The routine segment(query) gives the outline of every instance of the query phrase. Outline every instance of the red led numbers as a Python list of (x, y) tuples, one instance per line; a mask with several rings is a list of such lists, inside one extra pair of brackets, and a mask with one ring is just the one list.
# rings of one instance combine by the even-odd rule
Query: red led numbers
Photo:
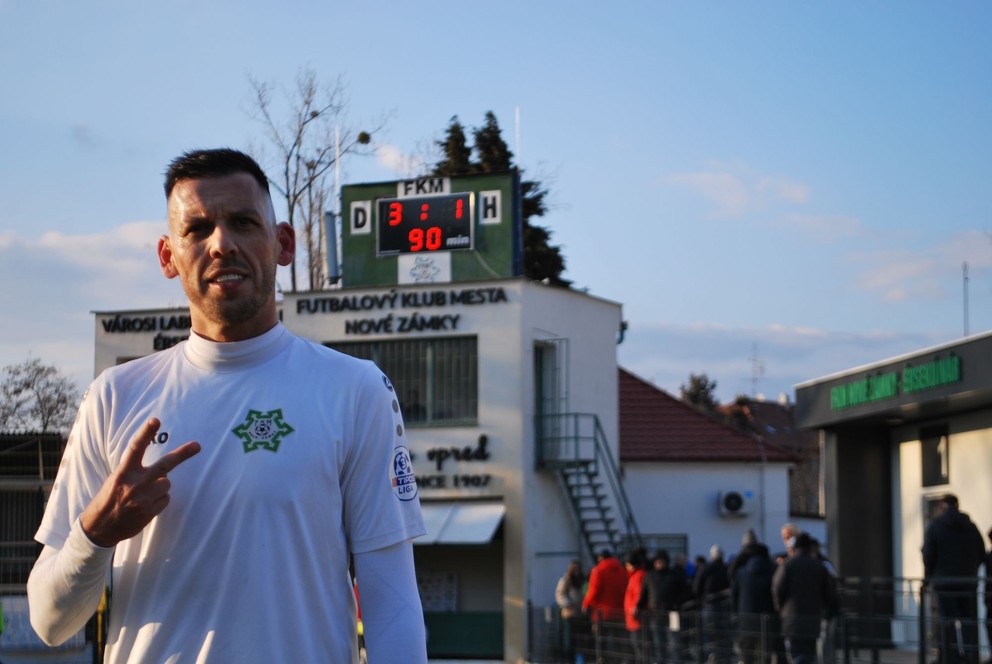
[(402, 214), (403, 210), (401, 202), (393, 202), (389, 204), (388, 222), (390, 226), (395, 226), (400, 224), (402, 220)]
[(433, 251), (437, 250), (441, 248), (442, 236), (441, 228), (434, 226), (427, 229), (426, 245), (428, 250)]
[(435, 251), (441, 248), (442, 240), (442, 231), (440, 227), (433, 226), (426, 229), (418, 228), (411, 229), (408, 234), (408, 239), (410, 244), (409, 249), (412, 252), (418, 252), (425, 249), (429, 251)]
[(473, 250), (473, 194), (469, 192), (447, 193), (412, 197), (378, 199), (378, 221), (377, 256), (391, 256), (408, 253), (421, 253), (441, 251)]

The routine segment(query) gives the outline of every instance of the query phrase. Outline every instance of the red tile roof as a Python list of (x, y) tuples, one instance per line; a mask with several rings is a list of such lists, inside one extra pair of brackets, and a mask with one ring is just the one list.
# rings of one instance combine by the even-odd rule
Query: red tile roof
[[(745, 408), (751, 420), (759, 433), (767, 440), (785, 449), (799, 450), (810, 449), (818, 450), (819, 438), (817, 431), (799, 429), (794, 422), (795, 405), (740, 397), (736, 406)], [(729, 406), (723, 408), (724, 412), (729, 411)]]
[(692, 462), (701, 461), (725, 462), (730, 461), (759, 462), (763, 460), (778, 462), (796, 462), (795, 456), (757, 435), (742, 431), (721, 421), (717, 416), (704, 413), (682, 402), (661, 389), (620, 367), (619, 372), (619, 436), (620, 458), (623, 462), (641, 461)]

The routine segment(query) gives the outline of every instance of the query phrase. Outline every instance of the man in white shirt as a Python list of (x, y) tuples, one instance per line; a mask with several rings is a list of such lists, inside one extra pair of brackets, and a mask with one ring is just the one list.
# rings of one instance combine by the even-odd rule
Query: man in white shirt
[(356, 605), (348, 568), (351, 557), (359, 580), (366, 647), (371, 662), (427, 662), (423, 618), (413, 567), (412, 538), (425, 533), (399, 405), (389, 380), (372, 363), (354, 359), (290, 334), (278, 321), (275, 294), (275, 269), (294, 260), (295, 234), (288, 224), (276, 222), (265, 174), (249, 156), (231, 149), (190, 151), (173, 161), (166, 174), (169, 232), (158, 243), (159, 266), (166, 278), (179, 278), (190, 303), (191, 339), (170, 349), (108, 370), (95, 380), (84, 397), (37, 539), (45, 546), (28, 582), (32, 626), (47, 643), (60, 643), (77, 631), (97, 608), (111, 564), (113, 588), (106, 662), (357, 662)]

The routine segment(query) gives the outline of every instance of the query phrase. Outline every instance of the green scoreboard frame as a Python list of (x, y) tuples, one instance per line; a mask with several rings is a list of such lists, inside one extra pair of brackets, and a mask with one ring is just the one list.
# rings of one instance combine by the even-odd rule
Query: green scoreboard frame
[(405, 180), (342, 186), (341, 192), (342, 285), (346, 287), (386, 286), (428, 283), (447, 283), (521, 276), (523, 260), (522, 219), (519, 172), (457, 176), (434, 176)]

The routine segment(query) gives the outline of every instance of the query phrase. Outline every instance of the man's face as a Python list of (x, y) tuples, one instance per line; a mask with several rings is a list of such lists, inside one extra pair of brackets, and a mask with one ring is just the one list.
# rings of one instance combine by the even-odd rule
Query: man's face
[(168, 201), (169, 234), (160, 238), (158, 249), (161, 269), (167, 278), (179, 277), (190, 303), (193, 328), (200, 335), (216, 341), (237, 341), (262, 334), (276, 324), (275, 279), (277, 265), (289, 265), (296, 247), (293, 229), (286, 224), (275, 224), (270, 198), (254, 179), (244, 172), (226, 176), (181, 180), (175, 185)]

